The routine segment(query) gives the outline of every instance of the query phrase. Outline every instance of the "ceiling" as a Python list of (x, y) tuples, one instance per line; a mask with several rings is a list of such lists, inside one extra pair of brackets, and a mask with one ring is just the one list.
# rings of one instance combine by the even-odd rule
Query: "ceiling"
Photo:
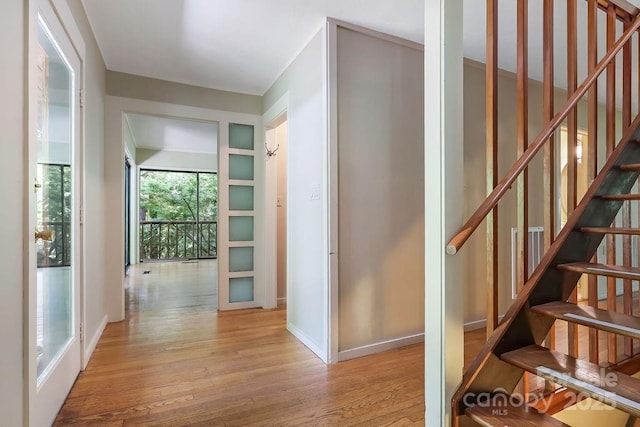
[[(319, 29), (326, 16), (346, 21), (419, 42), (424, 42), (424, 0), (141, 0), (114, 1), (82, 0), (108, 69), (123, 72), (200, 86), (258, 95), (263, 95), (296, 55)], [(484, 63), (485, 53), (485, 0), (464, 0), (464, 55)], [(499, 58), (500, 68), (514, 72), (516, 68), (516, 0), (500, 1)], [(535, 28), (542, 29), (542, 9), (539, 1), (529, 1), (529, 53), (530, 78), (542, 80), (542, 34)], [(556, 36), (555, 56), (556, 86), (566, 88), (566, 64), (566, 3), (558, 0), (555, 4)], [(579, 81), (586, 77), (586, 1), (578, 1), (579, 23)], [(600, 55), (604, 53), (605, 38), (601, 37)], [(600, 14), (600, 28), (605, 29), (604, 14)], [(640, 5), (640, 0), (628, 0), (632, 4)]]
[(136, 147), (146, 149), (198, 153), (213, 154), (217, 153), (217, 125), (210, 123), (195, 121), (128, 113), (125, 117), (127, 123)]
[(420, 42), (424, 40), (424, 0), (132, 0), (122, 1), (82, 0), (108, 69), (112, 70), (205, 87), (258, 95), (263, 95), (296, 55), (320, 28), (326, 15)]

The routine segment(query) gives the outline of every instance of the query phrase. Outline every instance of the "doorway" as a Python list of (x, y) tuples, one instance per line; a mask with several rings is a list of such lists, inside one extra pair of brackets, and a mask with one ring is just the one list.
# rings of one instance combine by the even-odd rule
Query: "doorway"
[(278, 305), (286, 304), (287, 294), (287, 155), (288, 133), (287, 121), (286, 120), (275, 129), (276, 145), (279, 148), (276, 154), (277, 166), (277, 197), (276, 201), (277, 219), (277, 301)]
[(125, 257), (124, 261), (125, 275), (131, 263), (131, 249), (130, 251), (131, 243), (131, 164), (128, 158), (125, 158), (125, 174), (124, 178), (125, 184), (125, 211), (124, 209), (125, 226), (124, 230), (125, 234)]
[(269, 261), (273, 263), (272, 276), (275, 283), (273, 287), (277, 306), (284, 306), (287, 302), (287, 287), (288, 267), (287, 254), (288, 240), (287, 236), (288, 220), (288, 130), (287, 114), (283, 113), (268, 126), (266, 131), (265, 144), (267, 167), (267, 206), (273, 220), (267, 222), (272, 225), (269, 231), (273, 237), (273, 256)]

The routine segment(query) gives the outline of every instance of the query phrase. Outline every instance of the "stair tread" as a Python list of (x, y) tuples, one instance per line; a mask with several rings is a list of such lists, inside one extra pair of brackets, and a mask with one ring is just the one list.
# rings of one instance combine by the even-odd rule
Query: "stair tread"
[(583, 360), (576, 359), (570, 356), (536, 345), (531, 345), (520, 349), (505, 353), (500, 357), (506, 362), (587, 396), (636, 416), (640, 416), (640, 380), (613, 370), (609, 368), (602, 368), (596, 364)]
[(640, 200), (640, 194), (617, 194), (613, 195), (600, 195), (599, 197), (605, 200), (619, 201), (634, 200)]
[(618, 168), (624, 171), (640, 171), (640, 163), (632, 163), (634, 164), (630, 164), (618, 165)]
[(635, 280), (640, 280), (640, 268), (630, 267), (626, 267), (617, 265), (590, 263), (585, 263), (575, 262), (577, 263), (561, 264), (557, 265), (557, 269), (568, 271), (605, 276)]
[[(502, 427), (506, 426), (513, 427), (564, 427), (568, 425), (548, 415), (539, 412), (535, 409), (524, 403), (517, 406), (512, 405), (507, 402), (506, 406), (500, 404), (484, 406), (476, 406), (466, 409), (465, 414), (482, 426), (491, 427)], [(503, 403), (500, 397), (493, 403)]]
[(564, 302), (555, 302), (531, 307), (531, 311), (550, 316), (555, 318), (617, 334), (640, 339), (640, 317), (604, 310), (589, 306), (577, 305)]
[(584, 227), (580, 228), (580, 232), (590, 233), (613, 234), (636, 235), (640, 235), (640, 228), (611, 227)]

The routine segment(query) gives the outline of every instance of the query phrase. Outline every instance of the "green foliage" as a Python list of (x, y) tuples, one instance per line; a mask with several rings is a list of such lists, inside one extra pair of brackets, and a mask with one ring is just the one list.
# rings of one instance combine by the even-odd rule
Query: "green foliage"
[[(140, 180), (140, 208), (143, 219), (147, 221), (156, 221), (160, 220), (173, 221), (214, 221), (217, 216), (217, 175), (208, 173), (195, 173), (154, 171), (142, 170)], [(200, 182), (200, 201), (198, 205), (198, 174)], [(198, 207), (201, 214), (198, 218)]]
[(141, 220), (148, 223), (141, 224), (140, 254), (142, 259), (178, 259), (215, 257), (217, 246), (217, 229), (216, 225), (218, 196), (217, 175), (209, 173), (154, 171), (142, 170), (140, 177), (140, 206)]
[(38, 164), (38, 178), (40, 186), (37, 193), (37, 230), (53, 230), (53, 240), (49, 242), (39, 240), (37, 244), (38, 267), (57, 265), (70, 265), (71, 245), (71, 196), (72, 192), (71, 183), (72, 175), (70, 166), (66, 165), (44, 164)]

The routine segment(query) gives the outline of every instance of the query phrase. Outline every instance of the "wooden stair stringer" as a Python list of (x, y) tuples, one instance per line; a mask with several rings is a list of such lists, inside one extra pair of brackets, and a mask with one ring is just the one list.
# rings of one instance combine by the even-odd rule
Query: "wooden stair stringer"
[(609, 227), (623, 203), (615, 200), (605, 200), (597, 196), (608, 194), (627, 194), (638, 178), (638, 172), (621, 170), (618, 165), (640, 163), (640, 118), (640, 114), (626, 130), (622, 138), (560, 233), (507, 312), (502, 322), (484, 346), (477, 357), (464, 374), (462, 382), (452, 400), (454, 414), (463, 415), (466, 408), (465, 397), (499, 388), (509, 393), (513, 392), (524, 371), (500, 360), (500, 354), (530, 345), (539, 345), (551, 329), (554, 319), (530, 311), (528, 307), (558, 301), (566, 301), (577, 284), (580, 273), (558, 270), (553, 266), (574, 262), (586, 262), (592, 258), (605, 235), (594, 233), (580, 233), (581, 227)]

